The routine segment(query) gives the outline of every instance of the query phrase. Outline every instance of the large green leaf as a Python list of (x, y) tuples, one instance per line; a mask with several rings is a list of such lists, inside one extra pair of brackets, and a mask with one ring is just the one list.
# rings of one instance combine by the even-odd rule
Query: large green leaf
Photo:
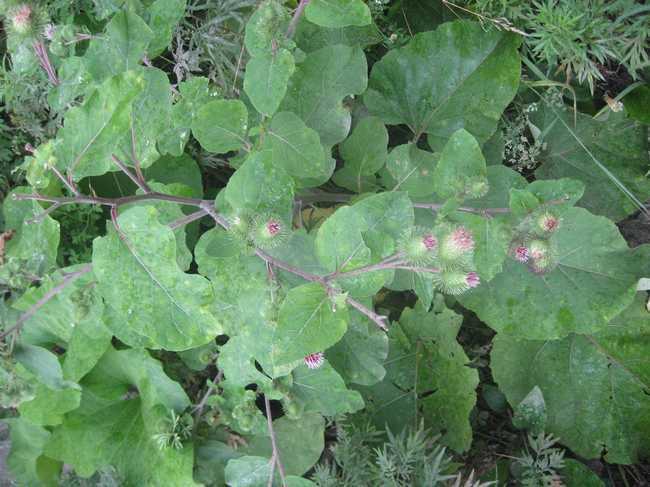
[(131, 127), (123, 134), (117, 154), (124, 162), (131, 162), (133, 157), (133, 149), (143, 169), (152, 165), (160, 156), (156, 146), (157, 141), (169, 126), (172, 108), (171, 101), (172, 90), (166, 73), (156, 68), (141, 68), (137, 71), (142, 75), (144, 86), (142, 92), (133, 100), (131, 112)]
[(350, 318), (347, 332), (340, 341), (327, 351), (327, 359), (347, 383), (354, 383), (362, 385), (372, 385), (383, 379), (386, 372), (383, 364), (388, 354), (388, 336), (366, 317), (358, 313), (353, 313)]
[(264, 0), (250, 18), (246, 25), (246, 30), (244, 39), (246, 48), (252, 56), (262, 56), (272, 54), (276, 49), (284, 47), (287, 41), (286, 36), (287, 27), (290, 21), (290, 15), (286, 8), (279, 2), (275, 0)]
[(650, 85), (645, 84), (636, 88), (624, 97), (622, 101), (623, 101), (626, 111), (632, 119), (638, 120), (638, 121), (647, 125), (650, 125), (650, 113), (648, 113), (647, 107), (650, 103)]
[(290, 51), (283, 49), (276, 52), (262, 56), (253, 57), (247, 64), (244, 80), (244, 89), (254, 107), (262, 114), (271, 115), (276, 112), (286, 93), (289, 79), (293, 73), (295, 68), (294, 58)]
[(398, 146), (393, 148), (388, 156), (386, 167), (387, 172), (390, 177), (385, 177), (385, 184), (392, 190), (396, 190), (407, 191), (410, 197), (422, 197), (430, 195), (435, 191), (435, 171), (439, 156), (430, 152), (419, 149), (416, 144), (410, 143)]
[(63, 389), (68, 385), (64, 380), (61, 366), (56, 355), (44, 348), (39, 346), (19, 344), (15, 348), (13, 354), (17, 362), (34, 375), (37, 380), (43, 384), (53, 389)]
[(249, 256), (241, 255), (229, 257), (222, 257), (218, 254), (213, 255), (220, 250), (213, 248), (223, 241), (218, 237), (225, 234), (223, 230), (213, 229), (202, 235), (195, 249), (195, 256), (199, 272), (210, 279), (214, 290), (214, 299), (210, 308), (215, 316), (219, 316), (224, 324), (225, 332), (230, 336), (237, 335), (243, 326), (259, 327), (263, 326), (273, 317), (272, 291), (265, 263), (256, 256)]
[(274, 165), (283, 168), (300, 183), (302, 180), (313, 186), (321, 184), (327, 181), (333, 172), (333, 161), (324, 152), (318, 133), (309, 127), (296, 115), (290, 112), (280, 112), (274, 116), (270, 126), (265, 136), (262, 151), (269, 151)]
[(490, 360), (495, 379), (511, 404), (518, 404), (535, 385), (543, 392), (548, 416), (547, 431), (557, 436), (577, 454), (587, 458), (599, 458), (602, 454), (608, 462), (629, 464), (636, 462), (650, 451), (650, 373), (647, 364), (650, 347), (650, 323), (643, 298), (639, 296), (631, 307), (615, 319), (617, 332), (598, 335), (570, 335), (562, 340), (528, 341), (504, 335), (497, 335)]
[(604, 487), (605, 484), (596, 473), (583, 463), (574, 459), (564, 459), (564, 466), (561, 471), (561, 476), (566, 487)]
[(80, 475), (88, 476), (101, 467), (113, 465), (123, 477), (125, 486), (156, 485), (196, 485), (192, 479), (193, 453), (191, 444), (186, 444), (180, 449), (170, 448), (160, 449), (154, 439), (154, 435), (165, 432), (172, 409), (180, 414), (190, 403), (181, 386), (166, 376), (160, 363), (153, 359), (143, 350), (127, 350), (117, 351), (112, 349), (107, 352), (94, 370), (82, 381), (83, 389), (82, 401), (79, 409), (67, 415), (63, 424), (54, 430), (45, 450), (46, 454), (73, 466)]
[(363, 52), (360, 48), (340, 45), (331, 45), (309, 53), (304, 61), (296, 66), (296, 70), (290, 81), (287, 95), (283, 101), (280, 109), (294, 112), (311, 128), (319, 134), (323, 146), (330, 147), (344, 140), (350, 130), (351, 116), (348, 109), (343, 106), (342, 99), (349, 95), (357, 95), (365, 91), (367, 84), (367, 63)]
[(232, 459), (241, 457), (243, 455), (224, 442), (211, 439), (204, 442), (198, 443), (195, 447), (195, 470), (194, 474), (196, 482), (201, 482), (207, 486), (220, 486), (225, 485), (225, 468), (227, 463)]
[(371, 13), (367, 5), (361, 0), (313, 0), (307, 4), (305, 11), (305, 18), (315, 24), (333, 28), (351, 26), (361, 26), (370, 24), (372, 21)]
[[(94, 366), (110, 344), (112, 335), (102, 320), (104, 305), (94, 286), (93, 273), (87, 273), (71, 282), (66, 284), (63, 276), (82, 271), (83, 266), (74, 266), (58, 272), (44, 279), (40, 287), (31, 289), (13, 305), (18, 309), (28, 309), (48, 294), (65, 285), (24, 324), (24, 330), (16, 347), (16, 358), (29, 373), (28, 380), (35, 385), (33, 399), (20, 404), (19, 410), (22, 416), (35, 424), (48, 425), (61, 424), (64, 414), (78, 407), (81, 395), (80, 388), (76, 383)], [(59, 358), (44, 347), (56, 344), (65, 348), (62, 367)]]
[(240, 100), (214, 100), (204, 105), (198, 110), (195, 118), (192, 123), (192, 132), (203, 148), (210, 152), (221, 153), (237, 150), (247, 144), (245, 137), (247, 131), (248, 115), (246, 107)]
[[(256, 356), (260, 356), (258, 347), (256, 341), (266, 337), (248, 333), (248, 328), (240, 331), (238, 335), (233, 337), (220, 349), (219, 362), (220, 371), (222, 370), (229, 383), (233, 386), (242, 388), (254, 383), (260, 386), (265, 385), (269, 385), (269, 377), (256, 368)], [(269, 373), (274, 373), (270, 369)]]
[(324, 287), (318, 283), (310, 283), (290, 289), (280, 307), (278, 321), (273, 340), (273, 344), (275, 359), (279, 364), (288, 363), (301, 359), (309, 354), (323, 351), (340, 340), (347, 328), (348, 312), (345, 307), (335, 306)]
[(440, 155), (440, 159), (434, 171), (434, 188), (436, 193), (443, 198), (455, 198), (461, 201), (478, 193), (482, 194), (485, 192), (475, 189), (477, 185), (482, 185), (487, 191), (487, 170), (485, 160), (477, 141), (470, 133), (463, 129), (459, 129), (450, 136)]
[(481, 142), (486, 141), (492, 134), (503, 111), (515, 95), (520, 78), (520, 63), (517, 51), (519, 40), (514, 34), (495, 30), (485, 31), (479, 23), (458, 21), (443, 24), (434, 31), (417, 34), (405, 47), (392, 50), (373, 66), (368, 88), (364, 100), (371, 113), (378, 116), (389, 125), (406, 124), (416, 134), (427, 132), (432, 147), (439, 150), (450, 135), (460, 128), (464, 128), (471, 133)]
[(571, 208), (564, 213), (559, 229), (551, 236), (550, 241), (556, 255), (556, 265), (544, 273), (536, 273), (526, 265), (510, 257), (505, 260), (502, 271), (489, 282), (483, 284), (459, 297), (460, 302), (473, 311), (491, 327), (500, 332), (528, 339), (551, 339), (564, 337), (573, 332), (590, 333), (602, 329), (608, 321), (622, 311), (632, 301), (639, 276), (639, 258), (632, 255), (615, 225), (606, 218), (595, 216), (580, 208)]
[[(412, 204), (405, 193), (396, 191), (374, 195), (363, 199), (352, 206), (340, 208), (322, 224), (318, 231), (315, 244), (316, 255), (323, 268), (330, 272), (349, 271), (381, 260), (395, 253), (398, 239), (402, 236), (405, 228), (409, 228), (414, 221)], [(392, 280), (395, 271), (383, 270), (353, 276), (333, 279), (345, 290), (359, 297), (374, 295), (383, 285)]]
[(186, 5), (186, 0), (155, 0), (148, 8), (146, 12), (147, 23), (153, 32), (153, 36), (147, 48), (147, 55), (152, 59), (165, 51), (171, 42), (172, 34), (176, 25), (183, 17)]
[(164, 348), (168, 350), (182, 350), (197, 347), (210, 341), (223, 330), (221, 326), (209, 310), (214, 296), (210, 283), (202, 276), (185, 274), (178, 267), (176, 260), (176, 238), (172, 230), (158, 221), (159, 213), (152, 206), (141, 206), (129, 209), (119, 216), (118, 220), (122, 235), (112, 228), (107, 236), (96, 239), (93, 246), (93, 269), (98, 282), (98, 289), (115, 314), (110, 324), (115, 335), (129, 343), (133, 334), (140, 336), (149, 348)]
[(133, 69), (140, 64), (146, 49), (154, 34), (141, 17), (131, 11), (119, 11), (107, 24), (103, 35), (93, 37), (83, 58), (87, 70), (97, 82), (124, 71)]
[(64, 420), (65, 414), (78, 408), (80, 404), (81, 395), (81, 391), (79, 386), (73, 383), (68, 387), (57, 389), (53, 389), (42, 383), (37, 383), (34, 388), (35, 395), (33, 399), (29, 401), (21, 403), (18, 409), (21, 417), (34, 424), (52, 426), (61, 424)]
[(425, 31), (429, 31), (437, 26), (445, 20), (454, 20), (458, 18), (458, 13), (448, 5), (436, 2), (423, 2), (420, 0), (403, 0), (398, 4), (391, 4), (387, 17), (397, 26), (410, 32), (417, 33)]
[(27, 187), (17, 187), (9, 194), (3, 203), (3, 213), (5, 225), (5, 230), (11, 230), (15, 232), (11, 239), (6, 242), (4, 250), (4, 260), (17, 259), (21, 261), (26, 271), (41, 275), (55, 265), (60, 237), (60, 224), (49, 216), (45, 216), (37, 222), (30, 222), (31, 219), (41, 214), (45, 210), (35, 201), (17, 201), (13, 199), (13, 194), (32, 194)]
[[(346, 206), (337, 209), (318, 229), (315, 245), (316, 254), (321, 265), (327, 270), (333, 273), (339, 271), (343, 272), (370, 264), (371, 251), (364, 241), (359, 226), (359, 215), (353, 206)], [(372, 274), (347, 280), (355, 281), (373, 279)], [(355, 286), (354, 282), (349, 286)]]
[(268, 383), (268, 376), (256, 369), (256, 362), (260, 364), (266, 374), (274, 377), (288, 374), (292, 367), (281, 367), (276, 364), (272, 352), (272, 343), (274, 327), (271, 321), (275, 318), (277, 293), (269, 279), (266, 264), (256, 256), (239, 255), (228, 257), (215, 256), (214, 252), (221, 253), (221, 249), (216, 248), (222, 241), (219, 237), (226, 234), (221, 230), (214, 229), (205, 233), (198, 242), (195, 251), (196, 260), (200, 272), (211, 280), (214, 290), (215, 296), (210, 309), (224, 324), (224, 331), (231, 338), (220, 350), (219, 365), (230, 382), (242, 386), (255, 382), (259, 384)]
[(109, 347), (112, 339), (112, 334), (101, 319), (102, 315), (103, 307), (97, 306), (93, 308), (93, 313), (86, 316), (82, 323), (74, 327), (72, 334), (68, 343), (64, 360), (62, 367), (64, 377), (69, 380), (78, 382), (82, 378), (93, 368)]
[(296, 400), (308, 411), (318, 412), (330, 418), (340, 414), (356, 412), (364, 407), (363, 399), (357, 391), (349, 390), (340, 376), (326, 360), (321, 366), (315, 369), (309, 369), (304, 363), (293, 371), (293, 385), (291, 391)]
[(294, 38), (298, 47), (303, 51), (308, 53), (324, 47), (338, 44), (363, 48), (377, 44), (381, 41), (381, 36), (379, 31), (375, 25), (371, 24), (363, 26), (350, 26), (339, 28), (329, 28), (317, 25), (309, 21), (302, 17), (300, 21)]
[[(273, 425), (280, 457), (288, 475), (300, 476), (306, 473), (319, 459), (324, 447), (324, 429), (325, 425), (324, 418), (318, 413), (306, 413), (296, 420), (292, 420), (285, 416), (273, 421)], [(254, 455), (270, 459), (272, 454), (271, 442), (268, 434), (253, 437), (248, 441), (248, 445), (239, 450), (248, 455)]]
[(178, 157), (183, 155), (185, 147), (188, 141), (193, 120), (196, 118), (198, 110), (205, 104), (208, 103), (215, 94), (210, 92), (208, 78), (196, 76), (179, 83), (178, 88), (179, 95), (171, 109), (171, 125), (160, 138), (158, 141), (158, 150), (162, 153), (166, 153)]
[[(588, 115), (542, 105), (538, 111), (533, 114), (531, 121), (541, 130), (544, 149), (540, 156), (541, 165), (535, 173), (538, 179), (551, 179), (563, 177), (575, 178), (585, 183), (586, 189), (584, 197), (580, 201), (580, 205), (595, 213), (619, 220), (639, 208), (621, 189), (619, 185), (623, 186), (641, 201), (645, 201), (650, 195), (650, 181), (646, 176), (650, 163), (648, 149), (647, 128), (625, 117), (623, 113), (610, 113), (606, 120), (597, 120)], [(606, 171), (610, 172), (611, 176), (606, 175)]]
[(339, 152), (346, 165), (336, 173), (337, 184), (357, 192), (361, 193), (365, 187), (366, 177), (374, 175), (385, 164), (387, 156), (388, 133), (383, 123), (377, 117), (365, 117), (357, 124), (352, 133), (339, 147)]
[(399, 323), (392, 324), (389, 333), (390, 351), (386, 366), (386, 378), (375, 386), (361, 389), (368, 406), (368, 410), (377, 426), (383, 428), (387, 426), (394, 432), (400, 431), (408, 425), (417, 425), (421, 419), (434, 430), (443, 433), (442, 442), (459, 452), (467, 450), (471, 446), (472, 434), (469, 416), (476, 402), (475, 390), (479, 382), (477, 371), (466, 366), (469, 360), (455, 339), (463, 318), (444, 306), (440, 298), (430, 313), (420, 307), (414, 310), (407, 308), (403, 313)]
[(13, 308), (22, 312), (27, 311), (50, 292), (58, 291), (46, 302), (24, 323), (20, 337), (20, 343), (43, 346), (55, 344), (63, 345), (70, 342), (77, 329), (89, 326), (95, 328), (94, 324), (87, 325), (88, 322), (95, 322), (102, 313), (103, 305), (101, 299), (94, 286), (94, 277), (91, 271), (76, 278), (71, 282), (63, 286), (65, 277), (84, 270), (82, 266), (72, 266), (57, 271), (43, 278), (39, 287), (33, 287), (28, 290), (12, 304)]
[[(315, 233), (307, 233), (303, 228), (292, 232), (288, 240), (281, 245), (269, 250), (269, 253), (280, 260), (312, 274), (322, 276), (328, 273), (317, 260), (315, 249)], [(280, 283), (289, 288), (298, 286), (304, 284), (304, 279), (289, 272), (276, 269), (276, 275)]]
[(50, 105), (55, 111), (63, 111), (73, 102), (88, 89), (91, 78), (81, 57), (71, 56), (62, 60), (61, 65), (58, 70), (59, 84), (51, 88), (47, 98)]
[(165, 184), (177, 184), (191, 188), (192, 191), (191, 196), (195, 198), (201, 198), (203, 195), (203, 187), (201, 171), (196, 161), (190, 155), (185, 154), (179, 157), (164, 156), (155, 162), (155, 164), (144, 170), (144, 174), (147, 181), (154, 181)]
[(274, 163), (270, 152), (254, 152), (248, 156), (242, 165), (230, 178), (224, 192), (224, 198), (228, 205), (237, 212), (253, 215), (272, 213), (290, 222), (293, 209), (294, 182), (281, 164)]
[[(193, 259), (192, 254), (187, 244), (186, 226), (181, 226), (173, 230), (176, 241), (176, 260), (180, 269), (184, 271), (188, 270)], [(150, 203), (158, 212), (160, 223), (168, 225), (186, 215), (176, 203), (165, 201), (155, 201)], [(193, 191), (190, 187), (177, 183), (167, 185), (155, 182), (149, 182), (150, 189), (159, 193), (191, 198), (193, 195)], [(121, 211), (125, 211), (130, 207), (138, 206), (138, 203), (121, 206)], [(141, 189), (137, 193), (142, 194)]]
[(50, 433), (47, 429), (33, 424), (21, 418), (7, 418), (2, 421), (10, 427), (10, 435), (11, 447), (7, 461), (7, 465), (14, 479), (22, 485), (51, 486), (57, 485), (52, 479), (44, 478), (42, 450), (50, 437)]
[(69, 109), (66, 114), (64, 127), (58, 132), (56, 152), (58, 167), (72, 174), (76, 181), (85, 177), (102, 175), (115, 167), (110, 156), (118, 151), (121, 138), (130, 131), (132, 104), (145, 87), (145, 80), (142, 72), (128, 71), (103, 82), (85, 101), (83, 105)]
[(229, 460), (225, 469), (225, 481), (229, 487), (261, 487), (267, 485), (271, 472), (271, 464), (268, 458), (247, 455)]

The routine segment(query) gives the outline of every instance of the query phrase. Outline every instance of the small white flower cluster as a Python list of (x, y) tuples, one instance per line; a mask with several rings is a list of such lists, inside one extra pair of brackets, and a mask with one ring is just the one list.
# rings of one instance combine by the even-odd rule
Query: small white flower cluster
[(539, 141), (535, 140), (534, 136), (530, 135), (532, 125), (529, 119), (529, 113), (535, 112), (538, 108), (536, 104), (531, 104), (525, 108), (514, 120), (506, 124), (504, 132), (504, 155), (506, 163), (518, 172), (522, 172), (533, 169), (537, 165), (539, 156), (543, 148), (543, 144)]

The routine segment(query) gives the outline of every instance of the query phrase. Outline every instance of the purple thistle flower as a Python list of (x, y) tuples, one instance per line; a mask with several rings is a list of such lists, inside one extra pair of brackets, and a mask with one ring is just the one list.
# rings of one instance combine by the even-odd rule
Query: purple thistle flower
[(324, 352), (317, 352), (308, 355), (304, 357), (304, 362), (306, 366), (310, 369), (316, 369), (322, 366), (324, 362)]
[(539, 224), (544, 231), (549, 232), (553, 232), (558, 229), (560, 223), (558, 218), (553, 215), (549, 214), (544, 214), (539, 221)]
[(473, 272), (469, 272), (466, 276), (466, 281), (467, 285), (471, 288), (476, 288), (480, 283), (480, 279), (477, 273), (472, 271)]
[(530, 257), (530, 253), (527, 247), (523, 246), (519, 246), (514, 249), (514, 258), (518, 261), (524, 263), (528, 261)]
[(472, 234), (464, 227), (459, 227), (452, 232), (451, 237), (453, 244), (459, 251), (464, 252), (471, 252), (474, 248), (474, 240)]
[(431, 250), (435, 248), (437, 245), (437, 239), (431, 234), (425, 234), (422, 239), (422, 243), (427, 250)]
[(32, 10), (30, 6), (26, 4), (22, 4), (16, 11), (12, 20), (15, 28), (18, 30), (23, 30), (29, 25), (32, 12)]
[(270, 236), (273, 237), (280, 233), (282, 229), (281, 224), (278, 220), (272, 219), (270, 219), (266, 224), (266, 228)]

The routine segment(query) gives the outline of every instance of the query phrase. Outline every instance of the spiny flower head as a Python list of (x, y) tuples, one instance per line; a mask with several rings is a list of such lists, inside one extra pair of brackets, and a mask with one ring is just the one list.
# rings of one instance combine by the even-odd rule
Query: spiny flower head
[(266, 230), (268, 234), (272, 237), (275, 236), (280, 233), (282, 228), (281, 224), (278, 220), (272, 219), (271, 219), (266, 222)]
[(306, 366), (310, 369), (315, 369), (319, 368), (323, 365), (324, 361), (324, 352), (317, 352), (308, 355), (304, 357), (304, 362)]
[(438, 289), (443, 293), (455, 295), (461, 294), (469, 290), (469, 289), (477, 287), (480, 283), (480, 279), (477, 273), (472, 271), (468, 272), (461, 270), (442, 270), (434, 275), (434, 281)]
[(231, 232), (239, 236), (247, 236), (251, 223), (251, 218), (248, 214), (238, 212), (234, 214), (227, 218), (228, 223), (228, 227)]
[(459, 251), (463, 253), (471, 252), (474, 248), (474, 240), (472, 234), (468, 230), (463, 227), (459, 227), (454, 230), (450, 235), (451, 239), (450, 240), (451, 244)]
[(475, 177), (469, 179), (466, 184), (465, 189), (465, 193), (467, 197), (473, 199), (480, 198), (486, 195), (489, 190), (489, 186), (485, 178), (481, 177)]
[(253, 223), (250, 237), (254, 245), (263, 249), (276, 247), (284, 241), (284, 238), (287, 234), (287, 225), (277, 216), (269, 214), (263, 214), (255, 218)]
[(437, 245), (437, 239), (431, 234), (426, 234), (422, 236), (422, 243), (426, 249), (430, 251), (434, 249)]
[(538, 259), (533, 260), (530, 264), (530, 268), (533, 272), (537, 274), (541, 274), (552, 270), (554, 263), (553, 259), (548, 255)]
[(545, 213), (539, 217), (537, 221), (538, 227), (544, 232), (551, 233), (557, 230), (560, 224), (560, 220), (554, 215), (550, 213)]
[(28, 31), (31, 24), (32, 10), (31, 6), (26, 4), (22, 4), (17, 7), (13, 14), (11, 18), (13, 28), (19, 33), (24, 33)]
[(529, 247), (530, 257), (534, 260), (539, 260), (545, 258), (548, 254), (550, 250), (549, 244), (545, 241), (541, 240), (534, 240), (529, 243)]
[(480, 283), (480, 279), (477, 273), (473, 271), (470, 272), (466, 274), (466, 282), (470, 289), (471, 288), (476, 288)]
[(549, 243), (544, 240), (537, 239), (530, 242), (529, 245), (531, 259), (529, 263), (531, 270), (536, 273), (542, 273), (550, 271), (554, 266), (555, 262), (554, 253)]
[(514, 248), (512, 254), (513, 252), (513, 257), (518, 261), (524, 263), (528, 261), (530, 257), (530, 253), (529, 249), (525, 246), (523, 245), (519, 245)]
[(474, 239), (470, 231), (461, 226), (453, 229), (442, 239), (439, 252), (441, 260), (446, 264), (452, 264), (457, 261), (461, 260), (466, 261), (467, 257), (471, 257), (475, 244)]
[(429, 229), (421, 227), (415, 227), (405, 232), (400, 243), (400, 250), (409, 262), (421, 264), (429, 263), (435, 258), (438, 245), (438, 241), (433, 232)]

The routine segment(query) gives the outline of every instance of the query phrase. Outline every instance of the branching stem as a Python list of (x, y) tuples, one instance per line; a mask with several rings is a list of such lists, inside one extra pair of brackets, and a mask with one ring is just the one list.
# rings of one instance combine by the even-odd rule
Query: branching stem
[(70, 284), (93, 269), (91, 264), (86, 264), (81, 269), (65, 275), (61, 283), (51, 289), (24, 313), (20, 316), (14, 325), (0, 333), (0, 340), (3, 340), (7, 336), (14, 332), (18, 332), (27, 321), (43, 306), (66, 288)]
[[(121, 205), (143, 201), (167, 201), (199, 208), (200, 209), (173, 222), (168, 226), (174, 229), (198, 219), (207, 214), (220, 226), (227, 230), (230, 226), (226, 218), (216, 211), (213, 200), (208, 200), (169, 195), (150, 191), (147, 187), (143, 187), (139, 177), (133, 175), (118, 158), (114, 157), (115, 162), (146, 194), (109, 198), (77, 194), (73, 197), (53, 197), (36, 194), (13, 194), (16, 200), (35, 200), (53, 203), (52, 207), (44, 211), (45, 215), (63, 205), (76, 203), (97, 204), (110, 207), (113, 224), (117, 223), (117, 210)], [(365, 273), (389, 269), (401, 269), (414, 272), (437, 273), (439, 269), (413, 266), (402, 260), (400, 255), (396, 254), (381, 262), (345, 272), (338, 271), (326, 276), (317, 275), (303, 270), (278, 259), (261, 249), (256, 249), (255, 253), (269, 265), (301, 277), (307, 281), (321, 284), (330, 295), (337, 291), (331, 284), (332, 280), (360, 275)], [(383, 330), (387, 330), (387, 317), (377, 313), (350, 297), (346, 297), (346, 303), (367, 317)], [(300, 202), (332, 201), (339, 202), (348, 202), (353, 195), (322, 193), (303, 194), (297, 198)], [(483, 215), (510, 213), (510, 208), (481, 208), (461, 207), (457, 210)], [(433, 211), (439, 210), (443, 205), (438, 203), (414, 203), (413, 207), (429, 209)], [(546, 206), (557, 204), (567, 201), (565, 199), (546, 202)], [(117, 224), (116, 226), (119, 236), (124, 240)], [(300, 1), (304, 9), (308, 1)]]
[(131, 126), (131, 146), (132, 158), (134, 165), (137, 180), (136, 184), (146, 193), (151, 193), (151, 190), (147, 184), (141, 169), (141, 164), (136, 152), (136, 143), (135, 130), (132, 124)]
[(221, 381), (223, 377), (223, 371), (219, 370), (213, 381), (209, 382), (208, 388), (203, 396), (200, 401), (194, 409), (195, 415), (195, 419), (199, 419), (202, 414), (208, 399), (209, 399), (218, 385)]
[(128, 178), (141, 190), (146, 194), (152, 193), (151, 191), (142, 178), (138, 177), (131, 172), (123, 161), (113, 154), (111, 157), (113, 161)]
[(208, 214), (204, 209), (197, 210), (197, 211), (179, 218), (167, 225), (173, 230), (184, 226), (194, 221), (198, 220), (202, 218)]
[(310, 0), (300, 0), (298, 7), (296, 9), (288, 27), (286, 35), (287, 38), (292, 38), (295, 33), (297, 26), (304, 11)]
[(272, 458), (274, 458), (281, 478), (282, 486), (285, 487), (286, 485), (286, 479), (285, 470), (283, 465), (281, 461), (280, 453), (278, 448), (275, 433), (273, 427), (273, 421), (269, 398), (264, 394), (264, 399), (267, 421), (268, 429), (273, 453), (272, 454)]

